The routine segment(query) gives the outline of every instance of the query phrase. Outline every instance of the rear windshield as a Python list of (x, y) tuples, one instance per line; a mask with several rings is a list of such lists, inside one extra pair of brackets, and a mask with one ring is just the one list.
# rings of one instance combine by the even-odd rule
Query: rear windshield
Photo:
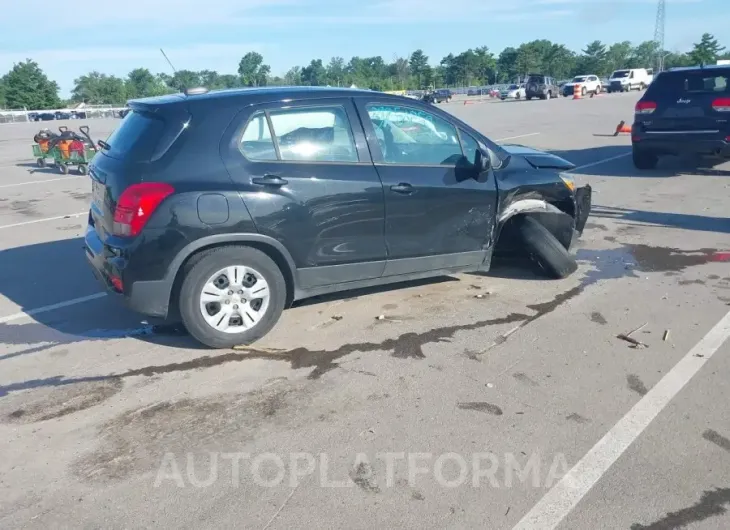
[(118, 127), (105, 142), (109, 146), (103, 148), (104, 154), (112, 158), (139, 161), (155, 161), (163, 156), (187, 126), (189, 116), (179, 116), (172, 120), (132, 109), (122, 120)]
[(528, 78), (528, 82), (539, 83), (543, 83), (545, 78), (544, 76), (531, 76)]
[(658, 93), (685, 94), (700, 93), (726, 95), (730, 93), (729, 87), (730, 69), (712, 70), (672, 71), (660, 73), (650, 86), (651, 93)]

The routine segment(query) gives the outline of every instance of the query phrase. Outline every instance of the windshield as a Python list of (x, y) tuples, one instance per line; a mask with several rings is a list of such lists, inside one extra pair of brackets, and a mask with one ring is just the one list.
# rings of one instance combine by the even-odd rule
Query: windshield
[(578, 76), (573, 79), (573, 82), (583, 82), (586, 80), (586, 76)]
[(626, 70), (618, 70), (620, 71), (616, 71), (612, 74), (612, 78), (624, 78), (628, 76), (630, 71)]
[(509, 86), (509, 90), (517, 90), (519, 88), (518, 85), (514, 84)]

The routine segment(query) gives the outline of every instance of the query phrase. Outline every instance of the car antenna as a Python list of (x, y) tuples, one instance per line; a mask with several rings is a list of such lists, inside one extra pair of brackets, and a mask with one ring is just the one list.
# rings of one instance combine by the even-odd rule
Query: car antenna
[(178, 73), (177, 72), (175, 68), (162, 48), (160, 48), (160, 50), (165, 59), (168, 63), (173, 71), (174, 74)]

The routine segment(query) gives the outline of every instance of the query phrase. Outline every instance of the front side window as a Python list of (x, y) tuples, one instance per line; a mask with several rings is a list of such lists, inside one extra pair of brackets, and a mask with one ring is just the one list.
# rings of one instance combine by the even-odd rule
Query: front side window
[(390, 164), (419, 165), (455, 165), (463, 155), (455, 127), (448, 122), (430, 113), (414, 108), (394, 105), (369, 104), (366, 109), (373, 125), (383, 158), (383, 162)]
[(344, 108), (339, 106), (307, 107), (270, 111), (269, 117), (273, 134), (269, 127), (266, 114), (262, 111), (253, 115), (243, 133), (241, 150), (248, 159), (256, 161), (272, 161), (276, 160), (310, 162), (358, 162), (359, 160), (349, 120)]

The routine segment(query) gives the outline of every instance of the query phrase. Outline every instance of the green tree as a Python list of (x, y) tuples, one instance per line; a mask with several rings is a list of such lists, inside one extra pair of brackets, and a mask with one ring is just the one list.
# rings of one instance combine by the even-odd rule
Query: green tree
[(249, 52), (243, 56), (239, 63), (238, 72), (241, 78), (243, 86), (253, 87), (256, 86), (265, 86), (270, 72), (270, 66), (263, 63), (263, 56), (256, 52)]
[(606, 46), (597, 40), (592, 42), (582, 51), (583, 55), (578, 58), (577, 65), (577, 74), (591, 74), (602, 75), (608, 70), (607, 60), (608, 56)]
[(129, 73), (125, 82), (127, 97), (130, 99), (141, 98), (159, 95), (167, 91), (167, 86), (165, 82), (165, 78), (155, 77), (147, 68), (138, 68), (133, 70)]
[(508, 47), (501, 52), (497, 60), (497, 71), (498, 69), (497, 77), (499, 82), (504, 82), (514, 78), (518, 75), (518, 69), (517, 65), (518, 53), (517, 49), (512, 47)]
[(10, 108), (17, 109), (24, 108), (36, 110), (58, 108), (61, 103), (58, 95), (59, 87), (55, 81), (50, 81), (36, 62), (29, 60), (15, 64), (11, 70), (1, 79), (4, 87), (6, 106)]
[(181, 91), (192, 88), (203, 86), (201, 76), (199, 72), (187, 70), (180, 70), (175, 72), (168, 85), (177, 90)]
[(6, 94), (5, 85), (2, 79), (0, 79), (0, 108), (4, 108), (6, 105)]
[(628, 68), (654, 68), (658, 67), (658, 60), (659, 51), (656, 42), (652, 41), (645, 41), (638, 45), (633, 51), (632, 56), (628, 62)]
[(345, 60), (341, 57), (332, 57), (326, 68), (329, 84), (339, 86), (345, 81)]
[(75, 79), (72, 94), (72, 101), (77, 102), (84, 102), (90, 104), (112, 104), (119, 105), (124, 104), (127, 99), (127, 94), (124, 80), (114, 76), (110, 76), (95, 71)]
[(295, 86), (302, 85), (302, 70), (300, 66), (295, 66), (290, 69), (284, 76), (284, 81), (287, 85), (291, 86)]
[(605, 71), (604, 73), (609, 73), (619, 69), (627, 68), (634, 57), (634, 49), (630, 41), (626, 41), (615, 43), (609, 47), (606, 54)]
[(427, 81), (430, 81), (431, 74), (428, 62), (428, 58), (420, 48), (411, 54), (409, 61), (409, 66), (411, 74), (414, 77), (419, 89), (426, 85)]
[(317, 86), (326, 85), (327, 81), (327, 72), (321, 59), (311, 61), (310, 65), (301, 70), (301, 80), (304, 85)]
[(699, 43), (694, 44), (693, 50), (689, 54), (695, 64), (714, 64), (720, 55), (725, 49), (725, 47), (719, 45), (718, 41), (710, 33), (704, 33)]

